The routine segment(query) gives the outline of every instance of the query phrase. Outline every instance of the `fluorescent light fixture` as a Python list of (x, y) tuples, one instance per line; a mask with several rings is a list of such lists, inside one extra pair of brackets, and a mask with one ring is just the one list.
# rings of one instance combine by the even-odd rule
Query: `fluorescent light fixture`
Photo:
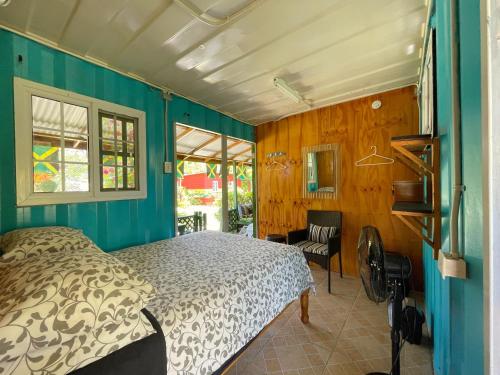
[(412, 55), (414, 52), (415, 54), (416, 46), (415, 44), (411, 44), (406, 47), (406, 54), (408, 55)]
[(276, 88), (277, 88), (285, 95), (297, 103), (302, 103), (308, 105), (306, 106), (310, 106), (309, 104), (305, 102), (301, 95), (295, 90), (290, 87), (283, 79), (277, 77), (273, 80)]

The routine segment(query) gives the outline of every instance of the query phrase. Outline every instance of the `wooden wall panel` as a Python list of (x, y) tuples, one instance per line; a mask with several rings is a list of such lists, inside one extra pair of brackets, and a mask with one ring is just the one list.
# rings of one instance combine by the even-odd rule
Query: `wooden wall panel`
[[(400, 164), (365, 167), (355, 167), (355, 161), (369, 154), (371, 145), (376, 145), (380, 155), (394, 156), (390, 146), (390, 137), (418, 133), (418, 109), (413, 86), (292, 116), (279, 121), (257, 126), (258, 219), (260, 239), (271, 233), (285, 234), (294, 229), (304, 228), (306, 224), (306, 213), (307, 209), (338, 210), (343, 211), (343, 262), (345, 274), (358, 275), (357, 264), (357, 242), (361, 228), (366, 225), (373, 225), (379, 228), (386, 249), (410, 256), (413, 264), (415, 288), (422, 290), (422, 242), (391, 213), (393, 180), (412, 180), (416, 177)], [(302, 194), (302, 147), (336, 142), (341, 145), (341, 162), (340, 195), (337, 200), (327, 200), (303, 199)], [(287, 154), (279, 160), (288, 166), (286, 170), (268, 170), (266, 154), (282, 150)], [(376, 111), (371, 108), (371, 103), (377, 99), (382, 101), (382, 107)], [(333, 257), (332, 266), (338, 270), (337, 257)]]

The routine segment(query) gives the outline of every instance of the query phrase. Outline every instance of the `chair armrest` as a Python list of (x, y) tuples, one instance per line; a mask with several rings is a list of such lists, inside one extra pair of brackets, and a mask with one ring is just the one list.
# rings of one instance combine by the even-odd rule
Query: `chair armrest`
[(339, 232), (334, 235), (334, 236), (329, 238), (328, 241), (328, 249), (329, 255), (330, 257), (337, 253), (337, 252), (341, 250), (341, 233)]
[(292, 231), (288, 233), (288, 244), (293, 244), (307, 239), (307, 235), (308, 233), (307, 229), (302, 229), (300, 230)]

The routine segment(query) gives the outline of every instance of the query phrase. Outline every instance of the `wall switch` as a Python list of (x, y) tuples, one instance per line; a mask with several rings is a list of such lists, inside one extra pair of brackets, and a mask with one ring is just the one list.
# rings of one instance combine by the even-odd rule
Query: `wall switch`
[(169, 174), (172, 173), (172, 162), (164, 162), (164, 172), (165, 174)]
[(445, 253), (441, 251), (439, 251), (438, 263), (438, 267), (443, 278), (448, 277), (453, 277), (462, 279), (466, 279), (467, 275), (466, 262), (460, 258), (456, 258), (452, 257), (449, 253)]

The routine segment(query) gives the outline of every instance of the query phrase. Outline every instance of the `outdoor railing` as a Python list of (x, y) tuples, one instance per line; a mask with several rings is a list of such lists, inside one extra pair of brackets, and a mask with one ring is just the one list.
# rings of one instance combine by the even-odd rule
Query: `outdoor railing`
[(207, 214), (198, 211), (191, 215), (183, 216), (179, 216), (177, 219), (178, 230), (180, 235), (186, 234), (199, 231), (206, 230), (207, 224)]

